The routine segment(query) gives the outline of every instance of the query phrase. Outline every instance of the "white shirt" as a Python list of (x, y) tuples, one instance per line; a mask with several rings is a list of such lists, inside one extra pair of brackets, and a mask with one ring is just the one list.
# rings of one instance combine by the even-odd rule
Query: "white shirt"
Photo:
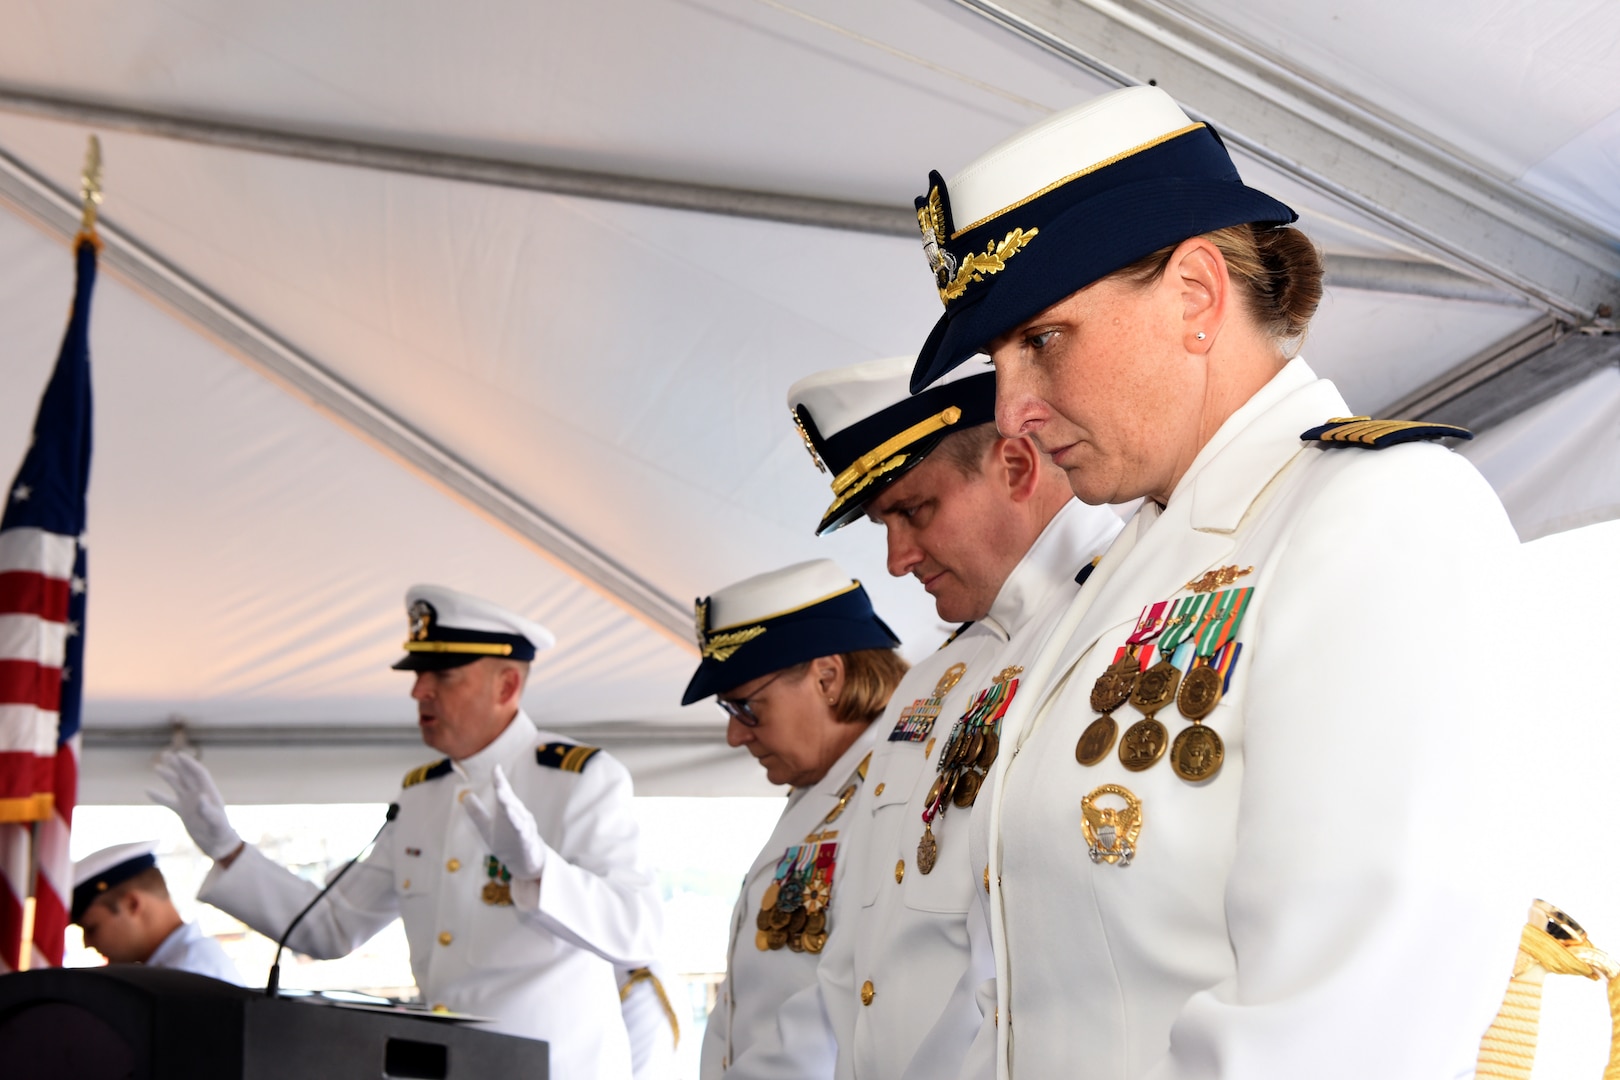
[(727, 973), (705, 1033), (700, 1070), (701, 1079), (762, 1080), (832, 1077), (837, 1044), (818, 995), (799, 993), (816, 982), (818, 957), (815, 953), (756, 947), (756, 919), (779, 862), (790, 847), (803, 844), (808, 836), (819, 835), (838, 846), (826, 931), (829, 945), (843, 932), (849, 903), (846, 884), (850, 868), (842, 852), (862, 822), (850, 811), (866, 773), (865, 762), (877, 738), (879, 721), (873, 722), (814, 786), (792, 790), (779, 823), (746, 876), (733, 916)]
[[(629, 1046), (613, 966), (650, 963), (661, 935), (661, 904), (652, 878), (641, 862), (629, 774), (617, 760), (599, 751), (577, 773), (538, 764), (537, 747), (566, 740), (538, 730), (521, 711), (493, 743), (443, 775), (406, 786), (397, 797), (401, 809), (371, 851), (297, 929), (289, 944), (307, 955), (325, 958), (347, 954), (398, 916), (404, 920), (412, 968), (425, 1003), (494, 1018), (493, 1029), (549, 1042), (552, 1075), (629, 1078), (632, 1072)], [(511, 905), (487, 902), (488, 852), (458, 800), (469, 791), (494, 806), (491, 777), (499, 763), (548, 847), (540, 882), (510, 881)], [(278, 938), (294, 915), (315, 895), (316, 887), (274, 864), (249, 844), (228, 870), (216, 864), (198, 895), (270, 936)]]
[[(1517, 541), (1495, 495), (1465, 460), (1434, 444), (1334, 449), (1300, 442), (1300, 432), (1349, 412), (1336, 390), (1295, 359), (1218, 430), (1163, 508), (1144, 503), (1061, 621), (1003, 726), (1003, 752), (973, 820), (973, 867), (986, 867), (996, 967), (990, 1018), (969, 1061), (1003, 1076), (1166, 1080), (1455, 1077), (1471, 1075), (1480, 1037), (1501, 1001), (1528, 900), (1501, 880), (1511, 857), (1496, 849), (1503, 792), (1503, 722), (1518, 706), (1515, 683), (1492, 645), (1511, 641), (1512, 618), (1493, 595), (1516, 578)], [(1253, 587), (1230, 689), (1204, 721), (1225, 740), (1225, 766), (1199, 785), (1181, 780), (1167, 760), (1133, 773), (1114, 751), (1090, 768), (1076, 761), (1076, 740), (1096, 717), (1089, 693), (1147, 604), (1188, 595), (1193, 579), (1223, 567), (1249, 571), (1226, 588)], [(1141, 826), (1130, 865), (1092, 861), (1083, 831), (1081, 799), (1117, 784), (1141, 800)], [(1157, 715), (1173, 737), (1189, 725), (1173, 704)], [(1142, 715), (1127, 704), (1115, 711), (1121, 736)]]
[(239, 985), (244, 985), (237, 969), (217, 941), (204, 935), (195, 923), (185, 922), (169, 934), (145, 962), (148, 966), (191, 972)]
[[(988, 613), (908, 673), (891, 700), (857, 811), (867, 819), (856, 841), (861, 884), (854, 928), (830, 943), (822, 958), (820, 988), (840, 1043), (837, 1076), (865, 1080), (897, 1080), (908, 1072), (930, 1079), (955, 1072), (981, 1022), (975, 978), (964, 981), (970, 960), (968, 915), (976, 888), (968, 862), (968, 819), (973, 809), (952, 806), (929, 827), (937, 847), (937, 865), (925, 875), (916, 862), (924, 829), (921, 815), (952, 729), (974, 699), (1005, 669), (1028, 666), (1077, 589), (1076, 574), (1111, 543), (1123, 524), (1113, 511), (1071, 501), (1052, 519), (1002, 585)], [(903, 710), (930, 697), (948, 670), (954, 679), (927, 734), (896, 728)], [(862, 989), (871, 984), (870, 1004), (863, 1004)]]

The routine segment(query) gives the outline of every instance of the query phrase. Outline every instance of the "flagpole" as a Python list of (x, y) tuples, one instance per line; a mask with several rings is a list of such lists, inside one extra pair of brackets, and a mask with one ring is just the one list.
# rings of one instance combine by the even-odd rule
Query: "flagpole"
[(102, 187), (102, 154), (98, 136), (91, 134), (88, 139), (85, 161), (81, 174), (81, 189), (82, 211), (80, 233), (81, 237), (95, 240), (98, 208), (103, 200)]

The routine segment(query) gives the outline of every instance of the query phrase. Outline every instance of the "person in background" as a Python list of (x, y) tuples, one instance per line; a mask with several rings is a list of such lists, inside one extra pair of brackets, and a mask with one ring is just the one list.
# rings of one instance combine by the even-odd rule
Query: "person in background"
[(1297, 353), (1322, 293), (1322, 260), (1285, 204), (1243, 183), (1218, 136), (1157, 87), (1137, 85), (1058, 113), (981, 155), (948, 183), (936, 172), (916, 204), (944, 313), (921, 350), (911, 384), (921, 389), (983, 351), (996, 368), (998, 430), (1032, 438), (1087, 504), (1142, 502), (1031, 664), (969, 828), (973, 875), (982, 881), (995, 963), (967, 1076), (1206, 1080), (1296, 1077), (1400, 1080), (1473, 1075), (1479, 1046), (1513, 968), (1526, 902), (1512, 827), (1508, 720), (1525, 712), (1514, 604), (1498, 583), (1521, 580), (1517, 539), (1496, 495), (1468, 461), (1434, 441), (1468, 434), (1448, 425), (1362, 418)]
[[(866, 764), (877, 732), (873, 725), (906, 670), (895, 636), (873, 610), (864, 588), (830, 560), (813, 560), (747, 579), (716, 592), (696, 605), (697, 636), (702, 659), (682, 698), (685, 705), (712, 695), (728, 717), (727, 742), (748, 749), (772, 783), (789, 787), (787, 805), (774, 831), (744, 879), (731, 928), (726, 977), (708, 1022), (701, 1054), (701, 1078), (832, 1077), (836, 1043), (819, 1002), (799, 1013), (783, 1007), (816, 978), (817, 957), (841, 928), (847, 905), (842, 854), (858, 821), (847, 813), (867, 774)], [(761, 1058), (759, 1047), (774, 1047), (772, 1057)]]
[(183, 921), (171, 898), (162, 872), (156, 864), (154, 841), (144, 841), (111, 846), (75, 862), (71, 919), (82, 928), (85, 945), (101, 953), (111, 963), (142, 963), (155, 967), (186, 971), (239, 985), (243, 980), (218, 942), (202, 934), (196, 924)]
[[(414, 974), (425, 1004), (494, 1019), (494, 1030), (548, 1041), (552, 1075), (628, 1079), (632, 1060), (613, 967), (651, 963), (661, 938), (662, 908), (654, 880), (641, 860), (629, 772), (609, 755), (538, 729), (520, 706), (531, 660), (554, 641), (545, 627), (487, 601), (440, 586), (419, 585), (406, 592), (409, 636), (396, 669), (414, 673), (412, 691), (423, 741), (445, 756), (406, 774), (391, 817), (374, 846), (297, 928), (289, 945), (307, 955), (328, 958), (347, 954), (396, 918), (403, 918)], [(176, 810), (199, 847), (216, 861), (198, 896), (276, 939), (318, 890), (239, 838), (225, 816), (223, 799), (206, 770), (192, 758), (170, 754), (157, 769), (175, 793), (152, 797)]]
[(964, 365), (914, 396), (908, 385), (915, 357), (897, 357), (825, 371), (802, 380), (790, 390), (788, 403), (815, 458), (833, 478), (835, 503), (821, 521), (821, 533), (866, 518), (884, 529), (890, 574), (914, 577), (930, 595), (942, 620), (964, 623), (937, 651), (908, 672), (882, 720), (866, 786), (852, 813), (862, 823), (844, 857), (858, 867), (858, 904), (848, 906), (844, 928), (822, 955), (817, 986), (839, 1042), (837, 1077), (878, 1080), (949, 1075), (958, 1067), (981, 1023), (976, 991), (989, 964), (987, 943), (980, 941), (976, 967), (969, 915), (980, 887), (969, 869), (967, 829), (983, 774), (999, 755), (1000, 717), (1018, 695), (1021, 673), (1080, 586), (1076, 584), (1120, 530), (1121, 518), (1108, 507), (1089, 507), (1074, 500), (1065, 475), (1025, 437), (1002, 439), (995, 428), (995, 373)]
[(681, 1036), (681, 1029), (674, 1001), (670, 998), (667, 987), (673, 984), (660, 964), (636, 967), (618, 967), (616, 971), (622, 1014), (630, 1042), (634, 1080), (675, 1080), (675, 1055)]

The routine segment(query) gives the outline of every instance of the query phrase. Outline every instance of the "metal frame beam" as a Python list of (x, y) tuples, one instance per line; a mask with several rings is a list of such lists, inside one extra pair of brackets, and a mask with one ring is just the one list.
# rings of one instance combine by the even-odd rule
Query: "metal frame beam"
[[(911, 239), (918, 235), (914, 212), (907, 208), (561, 168), (523, 161), (425, 150), (401, 144), (299, 133), (258, 124), (188, 117), (120, 107), (0, 86), (0, 110), (100, 129), (371, 170), (648, 206)], [(1328, 287), (1502, 303), (1522, 303), (1518, 296), (1436, 264), (1337, 255), (1327, 257)]]
[[(629, 613), (694, 652), (689, 609), (466, 460), (240, 310), (105, 218), (100, 223), (104, 265), (158, 306), (213, 339), (239, 359), (517, 536), (573, 577), (623, 606)], [(80, 213), (78, 200), (57, 188), (5, 151), (0, 149), (0, 197), (46, 231), (68, 241), (77, 232)]]
[[(416, 725), (317, 724), (311, 723), (242, 725), (190, 723), (178, 718), (165, 723), (134, 725), (88, 725), (83, 728), (84, 747), (95, 750), (154, 750), (200, 746), (206, 748), (261, 749), (286, 748), (290, 749), (420, 747), (423, 739)], [(723, 744), (725, 724), (717, 711), (713, 722), (603, 721), (570, 724), (559, 721), (547, 721), (547, 729), (591, 745), (646, 745), (650, 742)]]
[(990, 21), (1120, 86), (1153, 83), (1166, 87), (1197, 116), (1215, 124), (1229, 142), (1308, 185), (1385, 224), (1447, 261), (1515, 292), (1573, 324), (1613, 331), (1620, 300), (1620, 253), (1602, 233), (1494, 177), (1474, 163), (1339, 90), (1324, 85), (1233, 34), (1156, 0), (955, 0)]

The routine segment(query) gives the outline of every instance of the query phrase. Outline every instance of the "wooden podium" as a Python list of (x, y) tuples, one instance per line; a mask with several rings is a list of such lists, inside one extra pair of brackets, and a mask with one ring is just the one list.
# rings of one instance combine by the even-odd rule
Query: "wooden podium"
[(0, 976), (0, 1072), (10, 1080), (347, 1080), (476, 1080), (491, 1077), (549, 1080), (548, 1048), (545, 1042), (492, 1033), (449, 1020), (300, 999), (270, 999), (257, 992), (194, 974), (137, 965), (118, 965), (102, 968), (45, 970)]

